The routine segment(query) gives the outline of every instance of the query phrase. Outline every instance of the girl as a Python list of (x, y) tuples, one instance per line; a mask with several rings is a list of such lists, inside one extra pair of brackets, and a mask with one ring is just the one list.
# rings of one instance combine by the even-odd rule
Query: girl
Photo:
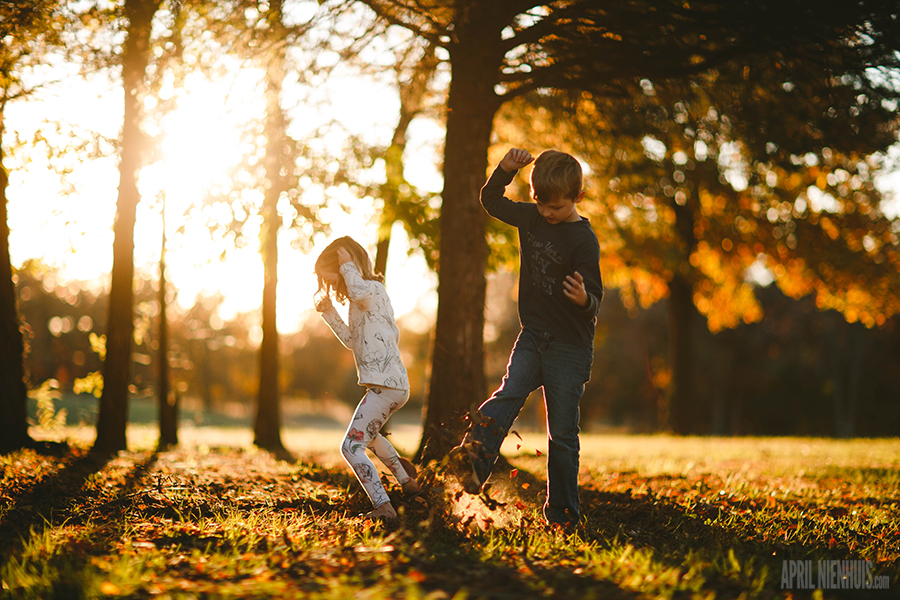
[[(406, 370), (401, 360), (398, 347), (399, 332), (395, 322), (393, 312), (382, 278), (374, 273), (370, 259), (364, 248), (351, 238), (345, 236), (334, 241), (324, 250), (315, 263), (315, 270), (318, 280), (316, 308), (344, 346), (353, 351), (360, 384), (367, 389), (355, 412), (341, 447), (341, 452), (373, 503), (374, 509), (365, 516), (372, 519), (392, 519), (398, 516), (381, 482), (378, 471), (365, 452), (369, 447), (396, 478), (407, 496), (417, 495), (422, 490), (415, 478), (415, 469), (409, 461), (401, 458), (391, 444), (380, 432), (387, 419), (409, 399), (409, 385)], [(332, 293), (341, 304), (349, 300), (348, 324), (344, 323), (331, 301)]]

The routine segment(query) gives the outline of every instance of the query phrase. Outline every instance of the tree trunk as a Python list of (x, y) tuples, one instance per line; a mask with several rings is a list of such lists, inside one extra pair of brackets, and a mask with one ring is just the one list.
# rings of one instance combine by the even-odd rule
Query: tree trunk
[[(16, 308), (16, 293), (12, 278), (12, 268), (9, 250), (9, 231), (7, 219), (7, 196), (8, 178), (3, 163), (2, 145), (0, 147), (0, 453), (5, 453), (28, 445), (31, 440), (27, 431), (27, 393), (23, 361), (24, 345)], [(2, 107), (0, 107), (0, 141), (2, 141), (3, 121)]]
[(672, 386), (670, 391), (668, 407), (668, 425), (673, 432), (684, 435), (700, 433), (703, 417), (699, 411), (693, 359), (694, 351), (693, 326), (697, 313), (693, 303), (693, 280), (690, 259), (697, 242), (694, 231), (694, 217), (700, 208), (692, 205), (697, 201), (690, 199), (684, 206), (672, 201), (671, 205), (676, 217), (674, 227), (681, 244), (681, 254), (672, 279), (669, 283), (668, 315), (669, 357), (672, 370)]
[(474, 17), (458, 25), (456, 42), (450, 49), (453, 72), (449, 92), (444, 161), (444, 187), (442, 198), (437, 321), (434, 342), (430, 386), (424, 418), (422, 439), (416, 455), (417, 460), (425, 462), (440, 458), (459, 441), (465, 428), (464, 417), (473, 405), (479, 405), (487, 397), (483, 361), (483, 340), (487, 245), (485, 237), (486, 215), (479, 201), (479, 192), (486, 179), (488, 151), (494, 115), (500, 106), (494, 88), (503, 51), (491, 46), (492, 40), (500, 40), (499, 32), (478, 29), (491, 20)]
[(126, 0), (125, 11), (128, 20), (123, 59), (124, 120), (121, 143), (120, 176), (114, 232), (113, 261), (107, 331), (107, 352), (103, 367), (104, 388), (100, 402), (94, 451), (113, 453), (127, 448), (126, 433), (128, 410), (128, 388), (130, 383), (133, 324), (134, 231), (137, 205), (140, 199), (137, 183), (141, 162), (143, 139), (140, 127), (142, 114), (141, 103), (143, 80), (149, 60), (149, 45), (152, 19), (159, 5), (159, 0)]
[(401, 189), (406, 183), (404, 172), (403, 160), (407, 139), (407, 131), (414, 118), (424, 109), (430, 83), (433, 77), (438, 63), (433, 46), (429, 45), (411, 72), (409, 78), (404, 82), (402, 66), (399, 68), (397, 81), (400, 101), (400, 115), (392, 137), (392, 141), (384, 156), (385, 166), (385, 183), (381, 190), (385, 207), (380, 217), (374, 270), (386, 276), (386, 272), (391, 233), (403, 195)]
[(698, 433), (700, 415), (696, 414), (696, 388), (694, 379), (693, 342), (692, 329), (694, 318), (694, 310), (691, 285), (684, 276), (676, 275), (669, 284), (670, 296), (668, 300), (668, 317), (669, 351), (672, 373), (672, 381), (669, 399), (668, 423), (673, 432), (680, 434)]
[(276, 319), (276, 302), (278, 251), (277, 243), (281, 220), (277, 207), (278, 200), (285, 187), (286, 156), (288, 152), (285, 116), (281, 107), (282, 82), (285, 74), (285, 55), (282, 31), (282, 3), (277, 0), (270, 4), (270, 22), (274, 50), (266, 65), (267, 97), (266, 134), (267, 140), (265, 161), (266, 185), (262, 211), (263, 223), (261, 235), (261, 250), (264, 267), (264, 284), (262, 310), (262, 325), (263, 335), (259, 356), (260, 362), (257, 416), (254, 428), (254, 444), (261, 448), (279, 453), (284, 450), (280, 434), (281, 418), (279, 387), (279, 347)]
[(178, 414), (177, 396), (170, 392), (170, 373), (168, 359), (168, 333), (167, 310), (167, 288), (165, 254), (166, 250), (165, 214), (163, 206), (163, 227), (160, 264), (159, 262), (160, 274), (159, 287), (160, 317), (158, 343), (159, 343), (158, 356), (159, 373), (158, 392), (159, 420), (159, 439), (158, 446), (162, 448), (178, 444), (177, 422)]

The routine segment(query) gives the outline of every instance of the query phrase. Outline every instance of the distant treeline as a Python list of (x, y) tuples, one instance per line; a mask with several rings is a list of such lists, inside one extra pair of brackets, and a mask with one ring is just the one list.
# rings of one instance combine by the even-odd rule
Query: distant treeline
[[(849, 323), (836, 311), (819, 311), (810, 297), (796, 301), (786, 297), (774, 285), (757, 290), (766, 315), (762, 322), (712, 334), (695, 318), (698, 405), (702, 407), (700, 429), (704, 433), (732, 435), (895, 436), (900, 434), (900, 375), (892, 365), (900, 364), (900, 327), (896, 316), (876, 330)], [(626, 309), (613, 289), (603, 303), (598, 322), (593, 373), (582, 400), (582, 426), (588, 430), (610, 428), (646, 432), (663, 430), (672, 368), (667, 363), (666, 303), (662, 302), (648, 309)], [(56, 284), (56, 274), (31, 262), (16, 274), (17, 295), (26, 337), (26, 367), (31, 389), (54, 378), (63, 392), (71, 392), (75, 381), (101, 369), (101, 360), (91, 348), (90, 334), (104, 335), (107, 295)], [(216, 314), (217, 298), (204, 298), (189, 310), (169, 309), (171, 384), (180, 396), (193, 398), (213, 412), (228, 402), (254, 403), (258, 382), (258, 353), (251, 339), (254, 320), (247, 314), (225, 322)], [(320, 320), (314, 318), (299, 332), (282, 336), (281, 385), (285, 398), (335, 398), (352, 405), (361, 397), (352, 358)], [(149, 276), (136, 279), (137, 319), (131, 393), (136, 396), (155, 395), (157, 387), (158, 285)], [(515, 277), (499, 275), (491, 279), (487, 309), (486, 368), (490, 388), (498, 386), (518, 327), (514, 298)], [(409, 330), (400, 318), (402, 352), (410, 374), (413, 406), (421, 405), (426, 395), (432, 333)], [(543, 411), (537, 394), (522, 411), (521, 427), (542, 427)]]

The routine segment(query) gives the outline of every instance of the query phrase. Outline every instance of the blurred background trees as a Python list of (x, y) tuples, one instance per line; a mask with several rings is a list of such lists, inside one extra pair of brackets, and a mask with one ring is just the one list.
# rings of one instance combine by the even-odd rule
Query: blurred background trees
[[(485, 221), (476, 192), (508, 146), (572, 151), (587, 167), (588, 200), (580, 206), (600, 236), (608, 295), (598, 323), (593, 376), (582, 402), (586, 428), (733, 434), (889, 435), (897, 433), (898, 362), (898, 208), (876, 183), (897, 140), (899, 19), (889, 2), (713, 4), (566, 2), (433, 3), (430, 9), (403, 1), (128, 2), (66, 13), (56, 60), (85, 79), (97, 72), (114, 73), (104, 90), (123, 95), (125, 124), (118, 146), (101, 143), (99, 132), (81, 146), (52, 143), (45, 124), (43, 143), (72, 165), (99, 155), (114, 159), (122, 172), (111, 291), (77, 283), (36, 259), (13, 267), (2, 306), (4, 355), (15, 354), (16, 330), (25, 332), (25, 377), (32, 391), (52, 380), (68, 402), (75, 390), (101, 395), (98, 448), (122, 449), (129, 400), (159, 393), (156, 363), (162, 355), (172, 368), (173, 392), (186, 402), (184, 416), (216, 414), (255, 419), (257, 445), (278, 450), (282, 405), (331, 398), (352, 405), (359, 397), (351, 356), (313, 314), (293, 331), (277, 331), (274, 294), (282, 256), (314, 253), (340, 213), (372, 215), (359, 229), (381, 265), (393, 232), (406, 230), (410, 248), (440, 274), (438, 311), (401, 315), (401, 344), (413, 387), (409, 412), (424, 406), (423, 452), (435, 430), (462, 428), (460, 417), (500, 381), (515, 333), (515, 239), (508, 227)], [(258, 262), (264, 265), (260, 309), (223, 318), (227, 295), (200, 294), (194, 302), (170, 307), (168, 351), (160, 342), (159, 272), (134, 262), (135, 225), (202, 175), (203, 159), (222, 160), (218, 154), (181, 154), (185, 175), (163, 186), (165, 157), (177, 136), (167, 121), (203, 89), (196, 81), (230, 82), (223, 104), (238, 96), (251, 113), (236, 125), (235, 160), (167, 215), (176, 248), (202, 228), (226, 261), (261, 240)], [(350, 113), (325, 121), (314, 111), (350, 95), (358, 112), (374, 109), (352, 84), (328, 99), (316, 95), (341, 81), (378, 78), (395, 93), (395, 104), (370, 114), (368, 126), (388, 132), (380, 138), (349, 128)], [(3, 161), (24, 170), (39, 146), (3, 131)], [(443, 169), (443, 194), (416, 185), (410, 163)], [(410, 141), (424, 119), (440, 130), (431, 157)], [(35, 78), (34, 68), (8, 61), (5, 99), (23, 74)], [(96, 398), (81, 395), (82, 407), (67, 418), (95, 423)], [(395, 304), (405, 293), (402, 273), (390, 273), (387, 282)], [(26, 37), (3, 36), (4, 53), (24, 51)], [(527, 169), (510, 188), (510, 195), (527, 201)], [(521, 421), (541, 426), (540, 410), (527, 409)], [(434, 443), (434, 453), (455, 441), (451, 435)], [(8, 421), (22, 438), (22, 415)], [(75, 207), (73, 221), (96, 217)], [(312, 272), (290, 273), (287, 280), (312, 278)], [(138, 56), (131, 71), (119, 67)]]
[[(813, 295), (793, 300), (772, 283), (755, 291), (765, 319), (712, 334), (700, 319), (694, 320), (694, 352), (701, 369), (696, 392), (709, 414), (705, 415), (709, 434), (730, 435), (895, 436), (900, 419), (900, 375), (895, 367), (900, 359), (900, 329), (896, 315), (875, 329), (848, 322), (839, 311), (818, 309)], [(669, 386), (666, 301), (629, 309), (618, 291), (610, 290), (598, 323), (593, 371), (582, 402), (582, 424), (587, 431), (657, 432), (665, 429), (665, 399)], [(188, 310), (171, 308), (170, 356), (174, 391), (182, 403), (182, 420), (195, 424), (252, 425), (258, 384), (258, 341), (251, 332), (254, 320), (249, 314), (224, 322), (215, 314), (221, 298), (203, 298)], [(24, 360), (32, 389), (51, 378), (63, 395), (56, 408), (67, 407), (69, 425), (96, 423), (97, 400), (88, 393), (72, 395), (77, 381), (100, 369), (100, 358), (91, 348), (91, 334), (103, 334), (106, 298), (73, 285), (55, 286), (56, 273), (32, 262), (17, 271), (17, 290), (28, 350)], [(361, 395), (352, 358), (323, 323), (313, 319), (300, 331), (282, 336), (282, 362), (279, 376), (286, 413), (330, 408), (337, 402), (352, 408)], [(507, 272), (490, 277), (487, 297), (486, 376), (499, 382), (518, 329), (515, 307), (515, 274)], [(137, 278), (136, 303), (150, 326), (135, 354), (134, 377), (130, 392), (139, 404), (131, 409), (136, 422), (152, 422), (158, 375), (151, 362), (157, 339), (158, 302), (155, 283), (144, 273)], [(401, 418), (414, 423), (425, 398), (432, 333), (401, 317), (401, 350), (410, 373), (412, 397)], [(537, 396), (528, 403), (515, 428), (543, 428), (543, 408)], [(37, 402), (31, 400), (31, 419), (36, 420)]]

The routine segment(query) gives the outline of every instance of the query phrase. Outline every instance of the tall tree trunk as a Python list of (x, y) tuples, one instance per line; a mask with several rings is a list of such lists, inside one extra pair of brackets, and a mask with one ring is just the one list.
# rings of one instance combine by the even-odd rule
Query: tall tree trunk
[(107, 331), (107, 352), (103, 367), (104, 387), (100, 402), (94, 451), (113, 453), (127, 448), (126, 433), (128, 410), (128, 390), (131, 374), (133, 323), (134, 231), (137, 205), (140, 199), (137, 185), (144, 142), (140, 127), (142, 118), (141, 106), (143, 81), (149, 61), (149, 46), (152, 19), (159, 6), (159, 0), (125, 0), (125, 11), (128, 22), (123, 57), (124, 122), (121, 141), (120, 176), (114, 232), (113, 261)]
[(473, 405), (478, 405), (487, 397), (483, 361), (483, 341), (487, 246), (485, 237), (486, 215), (479, 201), (479, 192), (485, 181), (493, 118), (499, 106), (494, 87), (503, 53), (492, 40), (500, 40), (499, 32), (480, 30), (490, 26), (491, 19), (480, 19), (473, 15), (456, 29), (457, 42), (450, 47), (453, 72), (449, 92), (444, 162), (444, 187), (442, 198), (437, 321), (435, 331), (430, 386), (423, 426), (423, 436), (415, 457), (420, 461), (439, 459), (460, 440), (464, 427), (463, 418)]
[[(16, 308), (16, 293), (12, 278), (12, 268), (9, 247), (9, 229), (7, 219), (7, 196), (8, 178), (3, 163), (2, 144), (0, 144), (0, 453), (5, 453), (28, 445), (31, 440), (27, 431), (27, 393), (23, 361), (24, 345)], [(0, 105), (0, 142), (2, 142), (3, 122), (3, 111)]]
[(266, 66), (267, 98), (266, 131), (267, 141), (265, 161), (266, 185), (262, 211), (261, 251), (264, 265), (264, 284), (262, 310), (262, 325), (263, 335), (259, 356), (260, 362), (257, 416), (254, 428), (254, 445), (277, 453), (284, 450), (280, 434), (281, 418), (279, 387), (279, 347), (276, 319), (276, 302), (278, 251), (277, 243), (281, 220), (277, 207), (278, 200), (285, 187), (286, 156), (289, 151), (286, 133), (286, 120), (281, 105), (282, 83), (285, 73), (285, 60), (282, 5), (280, 0), (270, 2), (270, 22), (273, 50)]
[(167, 284), (165, 255), (166, 251), (165, 208), (163, 203), (163, 220), (161, 250), (159, 267), (160, 271), (159, 288), (160, 317), (158, 341), (159, 345), (158, 354), (159, 379), (158, 386), (159, 428), (159, 447), (173, 446), (178, 444), (177, 422), (178, 414), (177, 395), (171, 393), (170, 386), (170, 372), (168, 358)]
[(683, 254), (672, 279), (669, 283), (668, 315), (669, 357), (672, 370), (672, 380), (668, 408), (668, 425), (677, 434), (691, 434), (700, 432), (700, 424), (703, 416), (699, 414), (696, 390), (693, 355), (694, 351), (693, 328), (696, 311), (693, 302), (693, 288), (691, 274), (690, 256), (696, 245), (694, 230), (694, 208), (689, 205), (671, 204), (676, 216), (675, 229), (681, 241)]
[(668, 317), (669, 355), (672, 371), (671, 390), (670, 388), (668, 423), (673, 432), (680, 434), (688, 434), (697, 433), (699, 417), (696, 413), (696, 388), (694, 379), (693, 342), (693, 332), (694, 310), (691, 284), (684, 276), (676, 275), (669, 284), (670, 296), (668, 300)]

